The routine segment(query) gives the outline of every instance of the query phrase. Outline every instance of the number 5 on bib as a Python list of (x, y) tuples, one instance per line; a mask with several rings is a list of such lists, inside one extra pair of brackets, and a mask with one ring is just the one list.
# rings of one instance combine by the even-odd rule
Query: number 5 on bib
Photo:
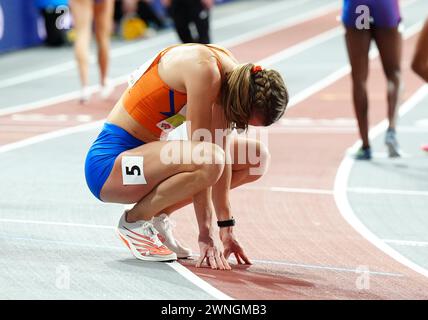
[(144, 176), (144, 157), (140, 156), (123, 156), (121, 161), (122, 169), (123, 185), (134, 185), (147, 184), (146, 180)]

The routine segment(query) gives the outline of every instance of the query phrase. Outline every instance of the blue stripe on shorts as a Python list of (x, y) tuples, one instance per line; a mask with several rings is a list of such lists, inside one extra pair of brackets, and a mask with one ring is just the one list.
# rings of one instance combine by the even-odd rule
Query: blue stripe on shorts
[(120, 127), (110, 123), (105, 123), (103, 129), (94, 142), (88, 152), (85, 163), (85, 175), (87, 184), (91, 192), (100, 200), (100, 193), (102, 188), (110, 174), (117, 156), (123, 152), (137, 147), (143, 145), (144, 142), (136, 138)]

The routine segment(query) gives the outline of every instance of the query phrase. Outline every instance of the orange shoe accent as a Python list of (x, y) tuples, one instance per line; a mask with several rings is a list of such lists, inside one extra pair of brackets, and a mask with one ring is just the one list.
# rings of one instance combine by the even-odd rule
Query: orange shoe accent
[(118, 234), (120, 238), (129, 249), (131, 249), (129, 244), (127, 240), (118, 232), (117, 234)]

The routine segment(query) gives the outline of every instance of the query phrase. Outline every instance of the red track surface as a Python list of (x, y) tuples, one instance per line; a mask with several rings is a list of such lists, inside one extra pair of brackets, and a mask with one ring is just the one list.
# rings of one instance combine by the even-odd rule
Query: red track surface
[[(252, 259), (278, 261), (322, 267), (314, 268), (267, 263), (258, 263), (248, 268), (238, 267), (230, 272), (212, 271), (206, 268), (196, 269), (188, 262), (183, 262), (191, 270), (230, 296), (243, 299), (344, 299), (348, 298), (383, 299), (428, 298), (428, 280), (387, 256), (358, 234), (340, 215), (331, 194), (283, 193), (259, 190), (240, 189), (232, 191), (232, 205), (238, 221), (236, 232), (248, 254)], [(321, 133), (278, 133), (274, 127), (268, 139), (273, 161), (268, 175), (252, 186), (268, 186), (302, 188), (332, 189), (337, 169), (346, 149), (358, 138), (356, 133), (325, 132)], [(0, 126), (9, 129), (0, 136), (0, 144), (10, 143), (39, 134), (79, 124), (76, 114), (91, 114), (92, 120), (103, 119), (111, 108), (112, 102), (95, 101), (90, 106), (81, 106), (72, 101), (19, 113), (20, 115), (41, 114), (46, 116), (69, 115), (67, 121), (19, 121), (11, 115), (0, 116)], [(229, 48), (242, 60), (258, 60), (336, 26), (335, 12), (294, 27), (277, 31), (272, 34)], [(286, 119), (305, 117), (315, 119), (353, 118), (352, 106), (350, 100), (350, 79), (346, 76), (288, 111)], [(370, 88), (371, 100), (371, 119), (374, 124), (383, 119), (386, 111), (384, 80), (378, 60), (371, 68)], [(177, 236), (197, 250), (196, 236), (197, 227), (191, 206), (174, 216), (178, 222)], [(401, 276), (385, 275), (371, 275), (370, 280), (370, 290), (358, 290), (356, 286), (357, 274), (350, 272), (326, 269), (333, 267), (353, 270), (362, 265), (373, 271), (395, 273)], [(421, 83), (406, 70), (406, 96), (410, 95)], [(406, 49), (414, 47), (415, 38), (411, 38), (405, 45), (404, 69), (408, 70), (410, 52)], [(113, 100), (118, 98), (123, 87), (116, 90)]]

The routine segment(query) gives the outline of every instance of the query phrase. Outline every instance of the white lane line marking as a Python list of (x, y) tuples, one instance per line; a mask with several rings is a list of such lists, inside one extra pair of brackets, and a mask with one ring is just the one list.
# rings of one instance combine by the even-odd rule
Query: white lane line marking
[(376, 188), (364, 187), (352, 187), (347, 189), (347, 191), (352, 193), (371, 194), (384, 194), (410, 196), (428, 196), (428, 191), (415, 190), (411, 190), (389, 189)]
[[(35, 102), (27, 103), (15, 106), (8, 107), (0, 109), (0, 116), (6, 115), (14, 113), (32, 110), (42, 108), (54, 104), (62, 103), (67, 101), (71, 101), (80, 98), (80, 91), (76, 90), (68, 93), (45, 99), (40, 100)], [(111, 85), (115, 87), (126, 83), (129, 75), (126, 75), (111, 79)], [(93, 85), (88, 87), (88, 91), (92, 94), (100, 90), (100, 85)]]
[(400, 134), (403, 133), (424, 133), (428, 132), (428, 127), (423, 127), (419, 126), (414, 127), (410, 126), (399, 126), (398, 125), (397, 130)]
[(108, 225), (89, 224), (77, 223), (72, 223), (55, 221), (33, 220), (16, 219), (0, 218), (0, 222), (7, 223), (27, 224), (48, 225), (54, 226), (73, 227), (89, 228), (100, 229), (111, 229), (115, 230), (115, 227)]
[[(327, 189), (307, 188), (278, 187), (251, 186), (243, 186), (238, 188), (239, 190), (260, 191), (280, 192), (287, 193), (301, 193), (306, 194), (329, 195), (334, 195), (334, 190)], [(365, 194), (385, 194), (407, 196), (428, 196), (428, 191), (412, 190), (388, 189), (377, 188), (363, 187), (350, 187), (345, 190), (350, 193)]]
[(313, 37), (300, 42), (297, 44), (278, 52), (270, 57), (263, 59), (258, 62), (262, 65), (272, 65), (276, 63), (280, 62), (288, 58), (296, 55), (304, 51), (338, 36), (344, 34), (344, 30), (343, 27), (335, 27), (337, 28), (330, 29), (324, 32)]
[[(177, 262), (171, 263), (165, 263), (170, 267), (176, 272), (182, 276), (187, 280), (207, 293), (213, 297), (220, 300), (233, 300), (233, 298), (225, 294), (194, 274), (186, 268)], [(50, 243), (63, 246), (64, 245), (83, 247), (92, 248), (103, 249), (116, 250), (125, 252), (129, 252), (128, 248), (123, 247), (103, 245), (99, 245), (83, 243), (79, 243), (70, 241), (57, 240), (45, 239), (40, 239), (28, 237), (23, 237), (9, 236), (0, 234), (0, 239), (7, 239), (20, 240), (34, 242)]]
[(228, 16), (218, 20), (213, 20), (212, 26), (214, 29), (218, 29), (238, 24), (249, 21), (254, 20), (260, 17), (265, 17), (271, 14), (271, 13), (286, 10), (306, 4), (310, 0), (299, 0), (291, 3), (287, 2), (282, 2), (267, 4), (264, 7), (255, 9), (247, 10), (239, 14), (233, 15)]
[(43, 134), (38, 135), (16, 142), (0, 146), (0, 153), (6, 152), (27, 146), (59, 137), (65, 136), (70, 134), (74, 134), (74, 133), (87, 131), (92, 129), (101, 128), (105, 121), (105, 119), (94, 122), (92, 122), (59, 130), (54, 131)]
[[(224, 300), (231, 300), (232, 298), (209, 284), (178, 263), (175, 262), (168, 265), (187, 280), (217, 299)], [(115, 227), (107, 225), (88, 224), (47, 221), (25, 220), (0, 218), (0, 222), (7, 223), (34, 224), (51, 226), (72, 227), (87, 228), (115, 230)], [(41, 241), (60, 244), (64, 244), (82, 246), (111, 249), (120, 249), (119, 247), (76, 243), (68, 241), (61, 241), (45, 239), (39, 239), (24, 237), (10, 237), (18, 240), (37, 241)], [(7, 236), (2, 238), (9, 238)]]
[(426, 241), (418, 241), (402, 240), (384, 239), (381, 240), (389, 244), (393, 244), (402, 246), (406, 246), (423, 247), (428, 247), (428, 242)]
[[(284, 21), (270, 25), (266, 27), (251, 31), (230, 39), (224, 42), (228, 45), (235, 45), (258, 37), (268, 33), (295, 25), (327, 13), (338, 8), (337, 3), (332, 3), (308, 13), (293, 17)], [(30, 72), (17, 76), (2, 80), (0, 80), (0, 89), (42, 78), (75, 69), (76, 65), (75, 61), (70, 61)], [(175, 35), (173, 31), (154, 39), (147, 41), (142, 40), (137, 43), (118, 47), (111, 50), (111, 57), (115, 58), (157, 46), (169, 42), (174, 43)], [(257, 10), (239, 13), (240, 19), (251, 20), (251, 16), (255, 14)], [(222, 28), (234, 24), (232, 17), (227, 17), (228, 22), (221, 22), (223, 19), (219, 20)], [(278, 7), (282, 6), (275, 5), (267, 11), (278, 11)], [(90, 60), (91, 64), (96, 62), (95, 55), (91, 55)], [(282, 5), (286, 9), (290, 4)], [(246, 19), (245, 16), (249, 14), (250, 18)], [(214, 23), (214, 28), (217, 23)]]
[(279, 187), (273, 187), (253, 186), (243, 186), (238, 188), (240, 189), (238, 190), (244, 190), (265, 191), (277, 192), (292, 193), (301, 193), (310, 194), (327, 195), (331, 195), (333, 194), (333, 190), (324, 189), (304, 188)]
[[(166, 264), (173, 269), (182, 276), (189, 281), (198, 287), (217, 299), (222, 300), (233, 300), (233, 298), (229, 296), (217, 289), (207, 282), (193, 273), (188, 269), (179, 263), (174, 261), (173, 263)], [(228, 272), (226, 271), (219, 271), (222, 272)]]
[[(251, 259), (251, 261), (256, 263), (263, 264), (277, 265), (295, 267), (299, 268), (312, 269), (331, 271), (345, 272), (352, 273), (361, 273), (357, 266), (355, 269), (351, 268), (339, 267), (323, 265), (319, 265), (299, 263), (284, 261), (273, 260), (259, 259)], [(372, 271), (368, 270), (367, 274), (376, 275), (387, 276), (402, 277), (403, 275), (399, 273), (386, 272), (380, 271)], [(236, 259), (233, 256), (228, 259), (233, 262), (237, 263)], [(198, 258), (200, 256), (197, 254), (192, 254), (192, 257)]]
[[(335, 82), (351, 72), (351, 68), (349, 64), (347, 64), (329, 75), (321, 80), (306, 88), (298, 93), (293, 95), (290, 100), (289, 105), (287, 108), (291, 108), (302, 102), (311, 96), (329, 86)], [(404, 33), (404, 39), (407, 39), (411, 37), (421, 30), (422, 26), (422, 22), (419, 22), (407, 28)], [(379, 56), (379, 51), (376, 49), (371, 49), (369, 55), (370, 59), (373, 60)]]
[[(345, 272), (354, 273), (358, 273), (360, 272), (357, 267), (356, 269), (348, 268), (338, 267), (319, 265), (306, 264), (286, 262), (286, 261), (265, 260), (251, 259), (253, 262), (263, 264), (282, 265), (287, 266), (304, 268), (309, 269), (317, 269), (331, 271)], [(370, 271), (366, 272), (371, 275), (390, 276), (397, 277), (401, 277), (404, 275), (397, 273), (386, 272), (376, 271)]]
[(18, 240), (31, 242), (50, 243), (55, 245), (64, 246), (64, 245), (81, 247), (90, 248), (105, 249), (121, 251), (129, 253), (129, 249), (124, 246), (118, 247), (120, 246), (106, 245), (100, 245), (87, 243), (83, 243), (63, 240), (45, 239), (37, 238), (26, 236), (11, 236), (4, 233), (0, 233), (0, 239), (7, 240)]
[(289, 19), (270, 24), (262, 28), (254, 29), (248, 32), (241, 35), (222, 42), (220, 41), (221, 45), (228, 47), (232, 47), (262, 36), (269, 34), (274, 33), (281, 30), (286, 29), (322, 16), (339, 9), (338, 3), (330, 3), (330, 4), (323, 6), (306, 13), (300, 14)]
[(287, 109), (295, 107), (297, 105), (316, 93), (324, 89), (345, 76), (350, 73), (351, 69), (350, 65), (347, 64), (325, 77), (321, 80), (307, 87), (296, 94), (292, 95), (290, 100)]
[[(0, 234), (0, 239), (19, 240), (33, 242), (41, 242), (50, 243), (58, 245), (65, 245), (82, 247), (93, 248), (116, 250), (118, 251), (129, 252), (129, 250), (123, 246), (99, 245), (94, 244), (60, 240), (46, 239), (42, 239), (30, 237), (10, 236), (4, 234)], [(288, 266), (297, 268), (314, 269), (330, 271), (344, 272), (351, 273), (358, 273), (358, 269), (330, 266), (299, 263), (283, 261), (260, 259), (251, 259), (254, 263)], [(376, 271), (372, 271), (368, 270), (368, 273), (373, 275), (388, 276), (402, 277), (404, 275), (397, 273), (386, 272)], [(178, 263), (179, 267), (176, 268), (181, 270), (183, 268), (187, 270), (192, 274), (187, 268)], [(236, 259), (232, 258), (230, 260), (236, 263)], [(199, 257), (199, 255), (195, 254), (191, 257)], [(177, 266), (170, 266), (175, 269)], [(224, 294), (220, 292), (221, 297)], [(220, 299), (224, 299), (219, 297), (218, 297)], [(200, 286), (196, 284), (196, 282), (195, 285)]]
[(306, 134), (353, 134), (358, 132), (358, 128), (332, 127), (305, 127), (307, 128), (302, 127), (298, 128), (298, 127), (288, 127), (283, 128), (273, 127), (268, 129), (269, 134), (281, 134), (285, 133)]
[[(425, 99), (428, 93), (428, 83), (420, 87), (414, 95), (410, 97), (407, 101), (402, 104), (399, 110), (399, 116), (402, 117), (420, 102)], [(379, 123), (369, 131), (369, 139), (373, 140), (387, 129), (388, 123), (387, 119), (385, 119)], [(362, 140), (358, 140), (353, 146), (348, 149), (349, 152), (356, 152), (359, 148)]]
[[(347, 191), (350, 174), (354, 163), (354, 158), (347, 156), (345, 156), (340, 165), (337, 172), (334, 185), (334, 198), (339, 211), (346, 221), (359, 233), (366, 239), (382, 251), (400, 263), (417, 272), (428, 278), (428, 270), (415, 263), (394, 249), (383, 241), (363, 224), (356, 215), (349, 202)], [(402, 117), (413, 108), (428, 95), (428, 85), (424, 85), (408, 100), (402, 105), (399, 111), (399, 115)], [(370, 130), (370, 139), (374, 138), (386, 130), (388, 121), (384, 120)], [(358, 141), (350, 148), (353, 150), (357, 150), (362, 142)]]
[(288, 118), (283, 118), (278, 121), (278, 126), (291, 127), (295, 127), (293, 126), (302, 127), (322, 126), (335, 127), (357, 127), (357, 122), (355, 118), (347, 118), (343, 117), (331, 118), (322, 118), (300, 117), (290, 117)]

